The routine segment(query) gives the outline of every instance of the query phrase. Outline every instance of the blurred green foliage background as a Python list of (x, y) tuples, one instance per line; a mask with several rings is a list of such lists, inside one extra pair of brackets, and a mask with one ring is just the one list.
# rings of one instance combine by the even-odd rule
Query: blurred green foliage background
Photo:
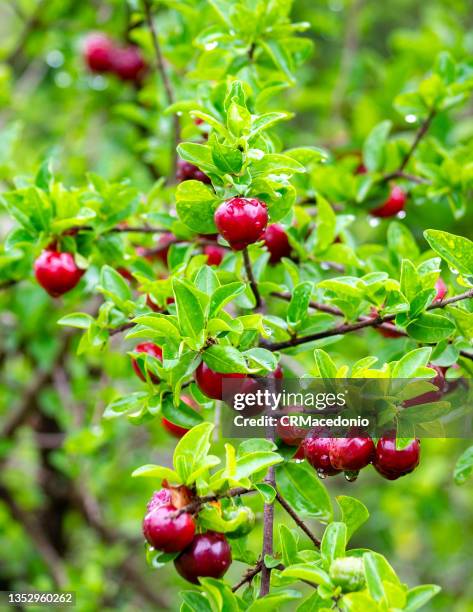
[[(63, 355), (56, 320), (74, 308), (74, 296), (54, 304), (39, 287), (26, 283), (0, 295), (1, 322), (0, 331), (0, 420), (5, 424), (14, 409), (28, 401), (37, 433), (25, 425), (13, 438), (0, 440), (0, 590), (49, 589), (54, 587), (41, 554), (41, 533), (49, 533), (80, 600), (78, 610), (178, 609), (177, 591), (185, 585), (170, 568), (155, 572), (146, 566), (139, 525), (153, 485), (128, 477), (135, 467), (144, 463), (166, 463), (174, 443), (155, 421), (136, 427), (125, 420), (102, 421), (101, 413), (115, 392), (137, 388), (123, 341), (116, 338), (105, 355), (74, 357), (74, 338)], [(14, 177), (31, 175), (45, 157), (52, 154), (57, 172), (67, 184), (83, 184), (88, 170), (113, 180), (127, 178), (140, 189), (149, 189), (154, 181), (145, 162), (152, 163), (163, 176), (170, 170), (165, 135), (169, 127), (162, 85), (150, 77), (141, 91), (111, 78), (89, 74), (84, 67), (80, 50), (84, 35), (93, 30), (104, 30), (119, 41), (134, 33), (128, 31), (129, 10), (123, 1), (10, 0), (0, 3), (0, 181), (7, 189)], [(397, 134), (412, 128), (392, 107), (393, 98), (423, 76), (439, 51), (449, 50), (456, 59), (468, 60), (473, 55), (473, 12), (469, 0), (391, 0), (385, 3), (372, 0), (295, 0), (293, 20), (308, 21), (316, 52), (298, 71), (298, 85), (277, 96), (277, 106), (295, 112), (297, 117), (278, 132), (287, 146), (314, 145), (327, 147), (336, 156), (358, 153), (363, 140), (375, 124), (389, 117)], [(417, 472), (396, 482), (381, 481), (370, 467), (354, 484), (337, 477), (326, 483), (333, 495), (344, 493), (360, 498), (371, 511), (371, 519), (358, 533), (352, 545), (372, 548), (384, 553), (406, 583), (440, 583), (443, 592), (429, 604), (431, 610), (462, 612), (473, 610), (473, 562), (471, 552), (473, 533), (473, 491), (471, 483), (460, 488), (452, 483), (452, 468), (467, 441), (433, 440), (423, 442), (423, 460)], [(196, 52), (191, 43), (203, 23), (214, 18), (206, 1), (164, 2), (159, 5), (158, 22), (166, 58), (180, 75), (195, 61)], [(331, 353), (342, 364), (372, 353), (384, 361), (397, 358), (405, 352), (405, 339), (386, 341), (373, 330), (350, 336)], [(446, 204), (425, 203), (410, 209), (406, 221), (419, 239), (424, 228), (434, 227), (473, 236), (472, 211), (456, 222)], [(469, 141), (473, 133), (472, 104), (436, 121), (431, 129), (441, 142)], [(384, 241), (383, 227), (369, 224), (364, 215), (356, 224), (357, 240)], [(175, 77), (177, 100), (199, 81), (199, 71), (195, 68), (189, 81)], [(195, 28), (168, 6), (199, 14)], [(38, 523), (25, 528), (20, 517), (38, 510)], [(236, 562), (228, 577), (237, 581), (244, 568)], [(1, 500), (8, 493), (19, 513), (12, 517), (11, 506)], [(256, 550), (262, 534), (259, 527), (251, 534)], [(7, 217), (0, 217), (2, 236), (8, 229)]]

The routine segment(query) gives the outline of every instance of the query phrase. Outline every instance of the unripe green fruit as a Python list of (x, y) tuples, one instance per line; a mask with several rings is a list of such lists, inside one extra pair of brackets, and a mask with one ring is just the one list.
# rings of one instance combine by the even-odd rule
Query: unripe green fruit
[(343, 592), (351, 592), (361, 590), (365, 585), (365, 579), (362, 559), (355, 557), (341, 557), (332, 562), (329, 573), (331, 579), (334, 584), (341, 587)]
[(238, 519), (239, 523), (238, 527), (234, 531), (228, 532), (224, 535), (231, 539), (236, 539), (245, 536), (252, 531), (255, 525), (255, 513), (247, 506), (242, 506), (237, 508), (225, 510), (223, 518), (227, 521)]

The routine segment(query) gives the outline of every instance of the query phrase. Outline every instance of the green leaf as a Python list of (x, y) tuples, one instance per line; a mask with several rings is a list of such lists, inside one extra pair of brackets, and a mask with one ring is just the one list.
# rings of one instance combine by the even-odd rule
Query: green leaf
[(369, 516), (368, 510), (364, 504), (356, 498), (342, 495), (335, 498), (340, 508), (342, 521), (346, 524), (347, 530), (347, 542), (356, 530), (368, 520)]
[(221, 144), (216, 140), (212, 142), (211, 151), (212, 159), (216, 167), (224, 174), (237, 174), (241, 170), (243, 163), (243, 154), (237, 147)]
[(274, 465), (281, 463), (283, 459), (278, 453), (270, 451), (257, 451), (255, 452), (246, 454), (238, 458), (236, 462), (235, 479), (239, 481), (245, 478), (249, 478), (254, 474), (265, 470)]
[(302, 597), (300, 592), (293, 590), (289, 590), (285, 590), (271, 593), (263, 597), (257, 599), (247, 608), (247, 612), (274, 612), (280, 609), (285, 603), (299, 599)]
[(421, 342), (430, 343), (438, 342), (447, 338), (455, 331), (455, 325), (451, 320), (444, 316), (428, 313), (424, 313), (408, 325), (406, 330), (410, 337)]
[(314, 352), (315, 363), (318, 370), (319, 377), (324, 378), (336, 378), (337, 372), (336, 366), (330, 356), (324, 350), (320, 349), (315, 349)]
[(345, 556), (347, 537), (347, 527), (345, 523), (341, 522), (332, 522), (327, 527), (322, 538), (320, 549), (322, 556), (329, 567), (334, 559)]
[(468, 276), (473, 274), (473, 242), (465, 237), (452, 234), (443, 231), (430, 229), (425, 231), (424, 235), (431, 248), (445, 260), (451, 268), (456, 270), (460, 273)]
[(132, 472), (132, 477), (136, 477), (153, 478), (163, 480), (168, 480), (169, 482), (178, 483), (180, 482), (179, 475), (173, 470), (169, 468), (163, 466), (153, 465), (144, 465)]
[(63, 317), (57, 321), (59, 325), (68, 326), (81, 329), (88, 329), (94, 320), (88, 313), (72, 313)]
[(315, 584), (326, 584), (330, 586), (331, 582), (328, 574), (324, 570), (312, 563), (306, 563), (302, 564), (295, 564), (285, 568), (281, 573), (281, 576), (287, 578), (293, 578), (299, 580), (306, 580)]
[(457, 485), (464, 484), (468, 478), (470, 478), (473, 473), (473, 445), (464, 451), (457, 461), (454, 471), (454, 479)]
[(233, 373), (246, 373), (248, 370), (244, 356), (239, 350), (232, 346), (218, 345), (212, 345), (203, 352), (202, 356), (205, 363), (214, 371), (228, 374)]
[(436, 585), (422, 585), (410, 589), (407, 593), (407, 599), (406, 606), (404, 609), (405, 612), (414, 612), (424, 606), (434, 597), (440, 592), (441, 588)]
[(301, 283), (295, 287), (288, 307), (287, 316), (287, 320), (288, 324), (295, 328), (299, 325), (306, 316), (313, 288), (313, 284), (307, 281), (302, 283)]
[[(142, 315), (133, 319), (133, 322), (141, 326), (149, 328), (158, 334), (163, 337), (179, 340), (181, 337), (180, 331), (173, 321), (174, 317), (158, 313), (154, 313), (152, 314)], [(132, 331), (127, 337), (133, 337), (133, 332)]]
[(407, 226), (397, 221), (393, 221), (388, 225), (387, 236), (387, 241), (389, 249), (399, 258), (410, 258), (415, 259), (419, 254), (419, 249), (417, 244), (413, 235)]
[(404, 355), (394, 367), (391, 374), (392, 378), (409, 378), (413, 377), (418, 369), (423, 366), (426, 366), (430, 359), (432, 350), (429, 346), (413, 350)]
[(214, 424), (206, 422), (198, 425), (185, 434), (178, 443), (174, 451), (173, 460), (174, 467), (179, 476), (184, 484), (193, 484), (188, 481), (189, 476), (203, 464), (210, 449), (210, 436), (214, 428)]
[(200, 582), (204, 591), (206, 592), (214, 610), (221, 610), (227, 612), (239, 612), (239, 608), (237, 599), (235, 595), (231, 590), (230, 586), (221, 581), (214, 578), (207, 577), (203, 578), (200, 578)]
[(109, 266), (107, 265), (102, 267), (100, 278), (100, 284), (103, 289), (105, 294), (113, 299), (113, 301), (118, 300), (119, 302), (123, 302), (127, 300), (131, 300), (132, 296), (131, 290), (129, 285), (121, 275), (115, 270)]
[(315, 252), (322, 252), (331, 245), (336, 237), (336, 216), (334, 210), (327, 200), (318, 194), (317, 197), (317, 221), (315, 229), (316, 239), (315, 243), (316, 247)]
[(224, 306), (244, 292), (246, 287), (244, 283), (240, 282), (232, 282), (217, 288), (213, 293), (210, 300), (209, 313), (209, 318), (213, 318)]
[(167, 395), (163, 400), (161, 409), (163, 418), (164, 416), (168, 421), (186, 429), (190, 429), (203, 421), (202, 417), (198, 412), (183, 401), (180, 401), (179, 405), (175, 406), (171, 395)]
[(196, 591), (181, 591), (179, 594), (182, 599), (184, 603), (181, 607), (180, 612), (212, 612), (211, 606), (207, 598), (203, 593)]
[(385, 161), (386, 148), (388, 136), (392, 126), (391, 121), (383, 121), (374, 127), (368, 136), (363, 146), (363, 158), (364, 164), (369, 171), (377, 171), (383, 168)]
[(207, 145), (186, 142), (178, 145), (177, 150), (180, 157), (186, 161), (196, 166), (204, 172), (210, 172), (214, 173), (218, 171), (212, 158), (211, 148)]
[(192, 338), (198, 338), (203, 335), (205, 326), (205, 318), (200, 301), (196, 294), (196, 289), (178, 278), (173, 278), (172, 285), (180, 328), (183, 335)]
[(315, 518), (324, 522), (329, 522), (332, 518), (333, 511), (330, 499), (326, 489), (316, 475), (313, 469), (306, 462), (298, 463), (289, 462), (278, 467), (276, 471), (277, 477), (277, 484), (281, 494), (296, 512), (304, 516)]
[(261, 495), (263, 499), (264, 503), (271, 504), (273, 503), (276, 497), (276, 490), (270, 485), (266, 483), (256, 483), (255, 487)]
[(206, 234), (211, 234), (217, 231), (214, 221), (214, 212), (220, 202), (211, 188), (207, 185), (199, 181), (189, 180), (179, 184), (176, 190), (176, 210), (182, 222), (195, 232)]
[(285, 524), (279, 524), (279, 537), (282, 555), (282, 561), (285, 566), (289, 566), (297, 561), (297, 554), (298, 550), (297, 541), (293, 531), (291, 531)]
[(209, 265), (205, 265), (200, 267), (198, 272), (195, 278), (195, 284), (198, 289), (207, 295), (211, 295), (219, 286), (219, 282), (217, 277), (213, 269)]
[(254, 347), (244, 352), (245, 357), (251, 369), (258, 370), (258, 371), (262, 370), (264, 371), (259, 375), (264, 377), (267, 372), (273, 372), (276, 368), (278, 364), (278, 359), (272, 352), (266, 349), (258, 347)]

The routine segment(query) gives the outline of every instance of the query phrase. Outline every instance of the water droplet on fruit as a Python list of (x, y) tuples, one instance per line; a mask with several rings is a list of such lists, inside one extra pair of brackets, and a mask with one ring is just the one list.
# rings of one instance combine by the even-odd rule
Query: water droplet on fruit
[(349, 482), (353, 482), (357, 480), (359, 473), (360, 472), (345, 472), (345, 479)]
[(317, 474), (320, 479), (325, 479), (327, 475), (326, 474), (323, 470), (319, 469), (318, 471), (317, 469)]

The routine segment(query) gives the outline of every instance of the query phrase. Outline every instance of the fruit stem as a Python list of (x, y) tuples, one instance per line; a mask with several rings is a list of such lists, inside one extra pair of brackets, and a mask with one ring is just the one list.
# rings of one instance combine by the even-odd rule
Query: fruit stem
[(279, 503), (282, 507), (291, 517), (294, 521), (300, 528), (309, 538), (314, 544), (318, 549), (320, 546), (320, 541), (311, 531), (304, 522), (291, 507), (281, 495), (278, 490), (276, 493), (276, 498)]
[(255, 303), (256, 309), (260, 309), (262, 305), (262, 301), (255, 278), (253, 272), (249, 255), (247, 247), (243, 248), (243, 257), (246, 274), (253, 294), (255, 299), (256, 305)]

